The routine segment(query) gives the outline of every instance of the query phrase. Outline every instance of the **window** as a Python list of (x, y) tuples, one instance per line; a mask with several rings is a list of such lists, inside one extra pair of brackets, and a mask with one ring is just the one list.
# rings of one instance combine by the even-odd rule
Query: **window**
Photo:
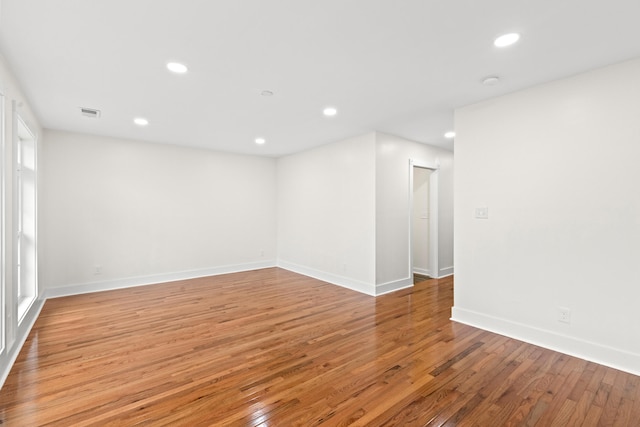
[(21, 118), (17, 116), (16, 124), (17, 136), (14, 147), (15, 153), (15, 180), (14, 195), (15, 231), (14, 273), (16, 285), (16, 293), (18, 304), (18, 318), (19, 324), (37, 297), (37, 263), (36, 240), (37, 209), (36, 202), (36, 138)]
[(5, 270), (4, 247), (4, 225), (5, 221), (4, 184), (4, 151), (5, 147), (4, 140), (5, 131), (4, 120), (4, 94), (0, 92), (0, 355), (3, 355), (5, 350), (5, 330), (6, 326), (5, 321)]

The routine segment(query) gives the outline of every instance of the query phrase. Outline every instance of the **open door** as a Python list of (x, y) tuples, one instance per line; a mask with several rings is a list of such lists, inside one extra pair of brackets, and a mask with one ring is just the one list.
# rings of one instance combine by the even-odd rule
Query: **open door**
[(438, 262), (438, 170), (436, 166), (412, 160), (410, 164), (410, 198), (411, 202), (410, 211), (410, 272), (413, 275), (425, 276), (435, 278), (439, 277)]

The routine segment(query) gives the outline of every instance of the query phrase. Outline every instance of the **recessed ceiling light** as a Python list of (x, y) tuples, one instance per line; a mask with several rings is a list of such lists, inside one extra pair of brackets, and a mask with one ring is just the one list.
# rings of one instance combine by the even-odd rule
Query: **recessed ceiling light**
[(455, 136), (455, 132), (451, 131), (444, 133), (444, 137), (448, 139), (453, 139)]
[(264, 138), (260, 137), (259, 137), (255, 139), (255, 143), (259, 145), (262, 145), (266, 143), (266, 140)]
[(167, 64), (167, 69), (175, 73), (182, 74), (187, 72), (188, 68), (183, 64), (175, 62), (170, 62), (168, 63)]
[(337, 113), (337, 109), (333, 107), (327, 107), (323, 110), (323, 114), (326, 116), (331, 117), (336, 115)]
[(509, 34), (505, 34), (498, 37), (494, 40), (494, 45), (497, 47), (504, 47), (509, 46), (515, 43), (519, 40), (520, 36), (518, 33), (507, 33)]
[(145, 126), (149, 124), (148, 120), (144, 118), (139, 117), (134, 119), (134, 123), (139, 126)]
[(274, 92), (269, 90), (264, 90), (261, 92), (261, 96), (269, 97), (274, 95)]
[(482, 82), (485, 85), (491, 86), (496, 85), (500, 82), (500, 78), (496, 76), (490, 76), (483, 79)]

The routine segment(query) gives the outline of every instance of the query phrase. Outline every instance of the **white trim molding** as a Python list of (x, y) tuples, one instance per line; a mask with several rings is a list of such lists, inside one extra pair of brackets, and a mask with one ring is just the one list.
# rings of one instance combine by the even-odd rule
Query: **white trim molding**
[(432, 277), (431, 270), (427, 269), (418, 268), (414, 267), (413, 270), (413, 274), (418, 274), (420, 275)]
[(104, 281), (70, 285), (66, 286), (46, 289), (44, 294), (47, 299), (89, 293), (148, 285), (212, 276), (267, 268), (276, 267), (275, 261), (262, 261), (257, 262), (186, 271), (181, 272), (160, 274), (111, 280)]
[(439, 272), (439, 258), (439, 161), (437, 158), (435, 163), (424, 162), (417, 159), (409, 159), (409, 202), (408, 237), (409, 249), (408, 271), (410, 275), (414, 270), (413, 228), (413, 209), (414, 199), (413, 190), (414, 168), (430, 169), (432, 172), (429, 179), (429, 228), (430, 232), (429, 239), (429, 266), (432, 271)]
[(542, 329), (477, 312), (456, 307), (452, 307), (452, 315), (451, 320), (535, 345), (606, 366), (640, 376), (640, 355), (611, 347)]
[(339, 286), (372, 296), (376, 296), (376, 286), (372, 284), (322, 271), (282, 260), (278, 260), (277, 267), (320, 280)]
[(403, 279), (376, 285), (376, 296), (378, 296), (396, 291), (414, 286), (413, 277)]
[(454, 274), (454, 267), (452, 266), (448, 267), (445, 267), (441, 268), (440, 267), (437, 278), (442, 278), (450, 276)]
[(0, 389), (2, 388), (25, 342), (29, 335), (31, 330), (39, 316), (45, 302), (45, 298), (37, 298), (25, 315), (25, 316), (16, 333), (16, 337), (10, 349), (7, 349), (6, 358), (3, 357), (3, 363), (0, 364)]

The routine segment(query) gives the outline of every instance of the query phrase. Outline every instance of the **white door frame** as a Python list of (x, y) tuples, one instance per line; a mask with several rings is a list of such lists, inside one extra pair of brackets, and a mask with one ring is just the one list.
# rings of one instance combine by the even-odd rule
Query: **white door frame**
[(408, 226), (409, 240), (409, 277), (413, 277), (414, 256), (413, 243), (413, 208), (414, 202), (413, 191), (414, 167), (432, 170), (429, 181), (429, 264), (431, 277), (435, 278), (439, 278), (438, 251), (438, 194), (439, 164), (435, 163), (424, 162), (416, 159), (409, 159), (409, 222)]

